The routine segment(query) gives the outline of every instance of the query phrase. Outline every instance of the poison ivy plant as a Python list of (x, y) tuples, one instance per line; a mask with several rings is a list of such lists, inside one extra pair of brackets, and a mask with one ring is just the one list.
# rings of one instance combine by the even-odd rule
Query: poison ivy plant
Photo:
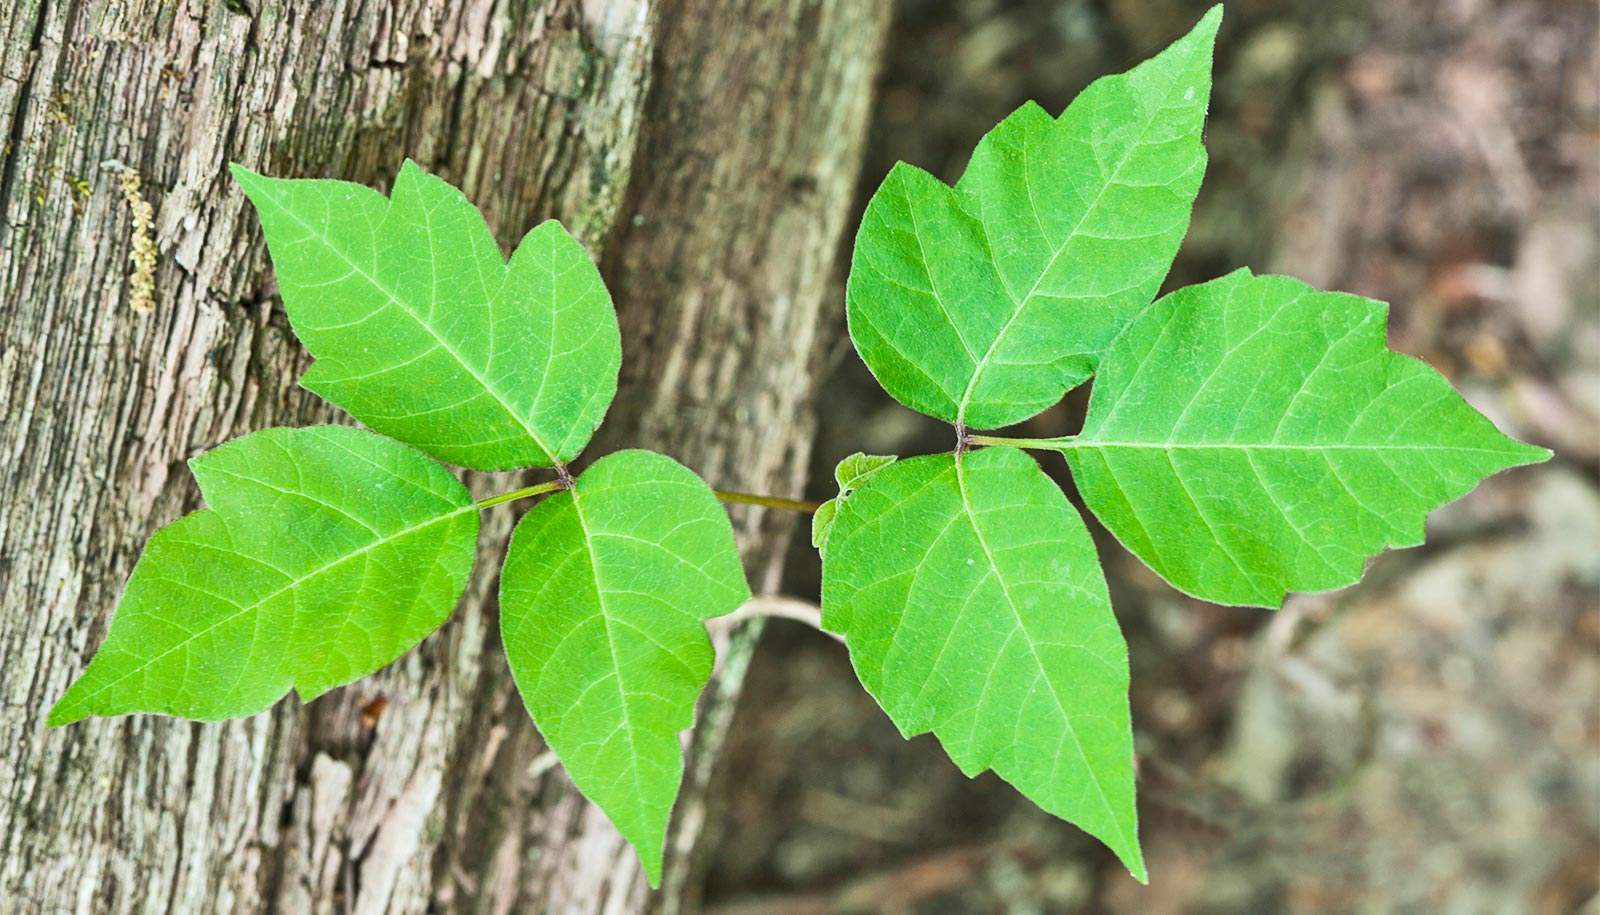
[[(1322, 590), (1356, 582), (1369, 555), (1421, 541), (1425, 515), (1496, 471), (1550, 456), (1504, 436), (1424, 363), (1386, 350), (1383, 304), (1245, 270), (1154, 300), (1185, 231), (1206, 160), (1201, 142), (1220, 7), (1170, 48), (1128, 73), (1096, 81), (1056, 118), (1030, 102), (984, 137), (954, 187), (902, 163), (873, 195), (857, 237), (847, 293), (850, 336), (867, 366), (898, 401), (956, 426), (954, 453), (906, 458), (852, 454), (835, 471), (840, 495), (820, 505), (713, 489), (672, 458), (639, 450), (604, 456), (575, 478), (567, 466), (591, 439), (616, 390), (621, 348), (612, 302), (592, 261), (557, 222), (536, 226), (506, 261), (479, 213), (454, 189), (407, 161), (388, 196), (353, 184), (233, 173), (258, 210), (291, 324), (317, 360), (301, 382), (380, 434), (337, 426), (259, 431), (190, 462), (209, 506), (155, 533), (136, 567), (99, 653), (48, 715), (53, 726), (96, 715), (153, 712), (210, 720), (256, 713), (294, 688), (305, 701), (384, 666), (442, 624), (464, 591), (477, 548), (479, 510), (544, 496), (517, 524), (500, 576), (502, 644), (525, 706), (573, 780), (634, 846), (652, 886), (660, 882), (666, 831), (684, 769), (678, 734), (691, 723), (714, 658), (704, 625), (750, 597), (723, 501), (814, 511), (812, 539), (823, 555), (823, 627), (843, 636), (861, 681), (906, 736), (932, 731), (964, 773), (993, 770), (1041, 806), (1102, 840), (1141, 881), (1127, 654), (1085, 520), (1021, 447), (1064, 453), (1087, 505), (1126, 546), (1179, 589), (1212, 601), (1275, 607), (1289, 590)], [(1094, 376), (1088, 419), (1079, 435), (1028, 440), (973, 433), (1033, 417)], [(478, 500), (436, 459), (475, 469), (550, 468), (557, 479)]]
[[(1152, 301), (1185, 231), (1206, 158), (1201, 141), (1220, 6), (1170, 48), (1130, 72), (1093, 83), (1057, 118), (1026, 104), (983, 138), (954, 189), (904, 163), (891, 171), (872, 199), (856, 240), (848, 291), (849, 329), (856, 349), (888, 393), (907, 406), (956, 425), (957, 449), (951, 457), (902, 459), (819, 511), (813, 538), (823, 552), (823, 626), (844, 636), (859, 678), (906, 735), (932, 731), (964, 772), (992, 769), (1045, 809), (1099, 837), (1143, 881), (1134, 807), (1126, 648), (1110, 613), (1095, 551), (1076, 511), (1016, 447), (1063, 451), (1088, 505), (1123, 543), (1175, 586), (1206, 600), (1273, 607), (1291, 590), (1322, 590), (1351, 584), (1376, 551), (1421, 542), (1424, 515), (1499, 470), (1550, 456), (1502, 435), (1423, 363), (1386, 350), (1382, 304), (1244, 271)], [(1033, 440), (971, 434), (1031, 418), (1095, 375), (1086, 427), (1078, 436)]]
[[(637, 850), (652, 886), (660, 880), (666, 823), (682, 777), (677, 733), (689, 725), (712, 662), (703, 620), (730, 612), (749, 596), (728, 518), (703, 480), (667, 457), (634, 450), (603, 458), (574, 480), (566, 465), (590, 439), (615, 393), (620, 357), (618, 321), (599, 273), (578, 242), (553, 220), (528, 232), (507, 263), (480, 214), (453, 188), (406, 161), (389, 196), (341, 181), (267, 179), (235, 165), (233, 173), (258, 209), (293, 329), (317, 359), (301, 383), (384, 435), (342, 427), (266, 430), (213, 450), (190, 462), (210, 506), (157, 532), (134, 571), (102, 648), (48, 716), (52, 726), (94, 715), (155, 712), (208, 720), (258, 713), (294, 687), (305, 701), (373, 672), (419, 642), (444, 621), (464, 591), (475, 557), (479, 510), (519, 498), (548, 495), (519, 525), (502, 573), (504, 642), (518, 688), (574, 782), (609, 815)], [(554, 467), (558, 479), (474, 502), (464, 485), (429, 456), (474, 469)]]

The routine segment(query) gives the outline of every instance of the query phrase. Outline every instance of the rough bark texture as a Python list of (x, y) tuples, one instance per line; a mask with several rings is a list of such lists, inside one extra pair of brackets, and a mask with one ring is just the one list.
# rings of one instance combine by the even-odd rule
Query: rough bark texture
[[(255, 428), (338, 419), (294, 382), (308, 361), (286, 328), (253, 216), (225, 174), (231, 159), (274, 174), (387, 183), (405, 153), (463, 188), (507, 246), (544, 216), (561, 217), (604, 261), (626, 340), (622, 392), (594, 454), (625, 444), (663, 449), (723, 486), (792, 493), (805, 473), (820, 326), (842, 318), (828, 290), (854, 182), (886, 3), (873, 0), (383, 0), (371, 3), (20, 0), (0, 9), (0, 600), (0, 721), (0, 910), (30, 912), (622, 912), (675, 908), (689, 879), (705, 784), (753, 635), (735, 634), (701, 713), (664, 894), (646, 894), (632, 853), (543, 752), (496, 651), (493, 573), (515, 514), (510, 506), (487, 517), (477, 579), (450, 624), (380, 675), (303, 707), (292, 699), (253, 719), (206, 726), (139, 716), (44, 731), (44, 712), (93, 654), (136, 555), (151, 531), (198, 504), (183, 460)], [(151, 236), (159, 255), (152, 311), (130, 308), (128, 258), (138, 234), (114, 159), (136, 170), (155, 215)], [(756, 588), (772, 583), (789, 524), (744, 511), (735, 518)], [(470, 479), (480, 494), (511, 482)]]

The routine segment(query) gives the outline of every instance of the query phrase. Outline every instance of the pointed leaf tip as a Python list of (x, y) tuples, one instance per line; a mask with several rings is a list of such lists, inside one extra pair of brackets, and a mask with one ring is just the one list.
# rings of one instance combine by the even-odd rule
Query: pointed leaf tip
[(230, 162), (228, 167), (231, 177), (248, 198), (255, 204), (258, 191), (262, 190), (270, 180), (264, 176), (237, 162)]
[(1518, 447), (1518, 452), (1520, 459), (1518, 466), (1523, 466), (1544, 463), (1554, 458), (1554, 452), (1550, 449), (1515, 440), (1513, 440)]
[(45, 724), (47, 728), (56, 728), (71, 724), (89, 716), (85, 713), (74, 714), (67, 709), (67, 696), (64, 695), (53, 704), (47, 716)]

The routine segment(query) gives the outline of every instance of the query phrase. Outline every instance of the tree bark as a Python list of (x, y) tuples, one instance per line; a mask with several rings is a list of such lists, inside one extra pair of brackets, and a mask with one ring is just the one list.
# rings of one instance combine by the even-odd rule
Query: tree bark
[[(340, 420), (294, 382), (310, 361), (287, 330), (254, 217), (225, 171), (230, 159), (278, 176), (334, 177), (385, 186), (405, 154), (463, 188), (507, 246), (543, 217), (560, 217), (601, 260), (619, 309), (626, 353), (618, 401), (590, 455), (629, 445), (669, 452), (721, 487), (798, 493), (806, 465), (823, 330), (843, 317), (831, 289), (854, 184), (888, 0), (496, 0), (293, 3), (282, 0), (11, 0), (0, 12), (0, 522), (0, 721), (0, 910), (28, 912), (674, 912), (687, 894), (707, 778), (754, 635), (749, 629), (721, 641), (719, 673), (700, 709), (663, 892), (647, 893), (631, 851), (543, 751), (499, 656), (493, 594), (514, 506), (487, 514), (475, 581), (449, 624), (380, 674), (304, 706), (292, 698), (254, 719), (203, 725), (136, 715), (44, 731), (44, 714), (97, 647), (131, 567), (149, 534), (199, 502), (182, 462), (201, 450), (262, 427)], [(739, 509), (735, 526), (756, 590), (773, 584), (791, 520)], [(147, 236), (157, 256), (150, 311), (138, 310), (129, 258)], [(515, 481), (468, 476), (480, 496)], [(153, 222), (142, 228), (134, 197), (153, 206)], [(124, 193), (125, 168), (140, 179), (137, 195)]]

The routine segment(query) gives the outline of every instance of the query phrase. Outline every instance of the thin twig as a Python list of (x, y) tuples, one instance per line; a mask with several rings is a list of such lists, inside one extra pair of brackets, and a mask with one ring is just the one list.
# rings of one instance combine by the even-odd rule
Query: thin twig
[(747, 504), (808, 514), (814, 514), (820, 507), (820, 503), (815, 502), (739, 492), (716, 490), (715, 494), (718, 499), (726, 503)]
[(747, 621), (758, 618), (781, 618), (800, 622), (839, 642), (844, 643), (844, 637), (821, 628), (821, 608), (813, 603), (790, 596), (778, 594), (764, 594), (753, 597), (731, 613), (708, 621), (708, 626), (716, 630), (726, 632)]

